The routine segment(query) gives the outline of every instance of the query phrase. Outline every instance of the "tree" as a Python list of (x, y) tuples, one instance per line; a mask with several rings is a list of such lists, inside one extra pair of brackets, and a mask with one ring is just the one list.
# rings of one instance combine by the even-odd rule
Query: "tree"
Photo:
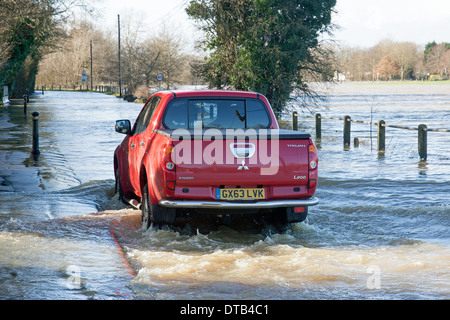
[(34, 78), (37, 72), (37, 64), (42, 56), (42, 51), (52, 38), (59, 34), (60, 29), (58, 27), (67, 17), (72, 7), (77, 6), (85, 6), (85, 0), (0, 0), (0, 48), (3, 52), (0, 55), (0, 90), (3, 91), (3, 86), (9, 86), (13, 96), (21, 96), (26, 89), (34, 90)]
[(449, 57), (450, 45), (449, 43), (442, 43), (438, 44), (434, 44), (428, 51), (426, 55), (426, 60), (425, 64), (427, 68), (431, 74), (438, 74), (441, 78), (447, 75), (449, 71), (450, 65)]
[(131, 12), (131, 15), (125, 16), (122, 40), (122, 58), (123, 82), (128, 88), (130, 93), (134, 94), (138, 88), (142, 85), (147, 87), (156, 82), (155, 76), (160, 72), (164, 74), (164, 79), (167, 89), (176, 82), (183, 69), (184, 55), (182, 51), (183, 45), (181, 37), (167, 28), (163, 28), (156, 36), (149, 36), (142, 31), (146, 30), (141, 22), (146, 18), (136, 19), (140, 14)]
[(387, 80), (392, 80), (393, 76), (398, 75), (400, 71), (400, 68), (397, 63), (392, 60), (390, 56), (386, 55), (375, 65), (374, 69), (374, 73), (376, 77), (376, 79), (383, 78)]
[[(174, 31), (170, 31), (166, 26), (154, 38), (150, 39), (150, 46), (155, 52), (154, 57), (158, 58), (157, 59), (153, 70), (163, 73), (167, 90), (168, 89), (178, 82), (185, 68), (184, 66), (186, 59), (185, 55), (182, 51), (183, 45), (182, 37)], [(156, 72), (149, 73), (150, 78), (155, 79)]]
[(312, 72), (322, 74), (324, 78), (332, 77), (333, 72), (327, 65), (326, 59), (317, 59), (320, 54), (326, 53), (325, 47), (319, 47), (318, 35), (332, 31), (331, 16), (336, 0), (255, 0), (251, 1), (241, 0), (192, 0), (187, 9), (188, 14), (206, 34), (203, 46), (211, 52), (207, 62), (206, 77), (212, 87), (232, 87), (236, 89), (257, 91), (263, 93), (269, 100), (276, 111), (282, 111), (294, 89), (298, 89), (308, 96), (314, 96), (314, 92), (309, 89), (304, 77)]
[(90, 63), (90, 40), (93, 44), (93, 73), (94, 83), (109, 83), (117, 80), (116, 72), (117, 60), (117, 44), (110, 39), (114, 38), (108, 34), (104, 34), (94, 27), (94, 25), (86, 21), (74, 22), (68, 26), (67, 36), (60, 39), (58, 46), (54, 46), (51, 52), (44, 56), (39, 65), (39, 72), (37, 76), (37, 81), (42, 84), (49, 84), (64, 85), (69, 86), (81, 84), (81, 73), (84, 68), (88, 75), (91, 76)]
[(402, 82), (408, 74), (412, 74), (416, 60), (418, 50), (418, 46), (411, 42), (402, 42), (393, 44), (391, 51), (391, 55), (393, 60), (397, 63), (400, 69), (399, 71)]

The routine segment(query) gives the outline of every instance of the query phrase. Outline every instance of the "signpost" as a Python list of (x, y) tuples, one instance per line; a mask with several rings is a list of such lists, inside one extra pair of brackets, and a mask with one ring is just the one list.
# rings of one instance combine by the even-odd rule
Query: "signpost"
[(156, 76), (156, 78), (159, 82), (159, 91), (161, 91), (161, 83), (164, 78), (164, 75), (162, 73), (158, 73)]

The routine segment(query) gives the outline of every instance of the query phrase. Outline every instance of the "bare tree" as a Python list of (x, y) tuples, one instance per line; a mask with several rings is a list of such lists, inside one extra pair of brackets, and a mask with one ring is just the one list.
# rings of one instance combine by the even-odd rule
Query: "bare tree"
[(116, 66), (115, 44), (110, 40), (110, 36), (101, 32), (91, 23), (84, 21), (82, 22), (76, 22), (71, 25), (66, 38), (61, 40), (58, 46), (53, 51), (45, 56), (39, 66), (39, 72), (37, 78), (38, 82), (42, 84), (56, 84), (68, 86), (77, 85), (81, 83), (81, 74), (84, 68), (90, 76), (91, 75), (90, 64), (90, 43), (92, 40), (93, 46), (93, 76), (96, 83), (108, 83), (117, 79), (111, 77), (111, 69)]
[(182, 36), (178, 33), (165, 27), (163, 27), (156, 37), (150, 40), (152, 46), (159, 54), (159, 58), (156, 65), (156, 69), (160, 72), (164, 74), (164, 80), (167, 89), (180, 82), (180, 78), (183, 72), (188, 66), (186, 62), (185, 55), (182, 50), (183, 44)]
[(403, 82), (407, 73), (412, 73), (416, 60), (416, 56), (419, 49), (417, 44), (410, 42), (402, 42), (400, 43), (395, 43), (391, 45), (390, 51), (392, 59), (397, 63), (400, 69), (400, 77)]
[(450, 64), (450, 45), (445, 43), (440, 43), (442, 44), (437, 44), (432, 47), (427, 55), (427, 59), (425, 64), (431, 74), (438, 74), (441, 78), (449, 72)]
[(392, 73), (392, 66), (388, 74), (384, 74), (382, 78), (392, 79), (394, 77), (401, 79), (399, 80), (413, 79), (425, 71), (418, 71), (421, 67), (421, 63), (419, 55), (423, 61), (423, 54), (420, 50), (420, 46), (414, 43), (408, 42), (395, 42), (389, 39), (384, 39), (374, 46), (370, 48), (354, 48), (350, 47), (342, 48), (338, 48), (336, 52), (341, 72), (345, 74), (347, 79), (357, 81), (377, 80), (377, 73), (374, 69), (381, 69), (382, 65), (387, 66), (386, 56), (388, 56), (390, 60), (398, 66), (399, 70)]

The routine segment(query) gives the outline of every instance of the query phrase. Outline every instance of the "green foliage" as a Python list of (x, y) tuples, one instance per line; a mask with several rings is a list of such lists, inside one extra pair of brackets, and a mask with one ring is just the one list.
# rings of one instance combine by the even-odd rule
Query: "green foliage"
[(10, 43), (11, 47), (10, 55), (7, 64), (2, 72), (4, 79), (1, 79), (6, 83), (14, 83), (16, 76), (19, 72), (27, 57), (32, 54), (36, 54), (36, 44), (37, 40), (34, 35), (34, 22), (26, 18), (20, 18), (11, 28), (8, 41)]
[[(434, 48), (439, 45), (434, 41), (433, 41), (431, 42), (430, 42), (425, 45), (424, 54), (424, 61), (427, 62), (427, 59), (433, 48)], [(446, 48), (444, 49), (449, 50), (450, 48), (450, 43), (443, 42), (442, 45)]]
[[(57, 25), (57, 16), (61, 15), (62, 11), (56, 12), (55, 6), (61, 5), (62, 1), (32, 0), (15, 1), (11, 0), (1, 0), (0, 21), (0, 48), (3, 52), (0, 55), (0, 86), (9, 86), (13, 96), (21, 96), (28, 87), (31, 91), (34, 87), (34, 79), (37, 72), (37, 63), (41, 56), (41, 50), (51, 37), (58, 32)], [(23, 79), (17, 77), (27, 77)], [(20, 87), (16, 85), (20, 83)]]
[(336, 1), (330, 0), (192, 0), (187, 10), (188, 15), (197, 22), (200, 28), (206, 33), (205, 48), (211, 52), (207, 61), (206, 78), (212, 87), (231, 87), (241, 90), (251, 90), (260, 92), (267, 96), (276, 111), (283, 110), (293, 90), (298, 89), (308, 95), (312, 95), (304, 79), (306, 74), (312, 72), (319, 73), (326, 78), (332, 74), (326, 59), (321, 59), (318, 53), (326, 53), (320, 48), (318, 38), (321, 33), (331, 31), (331, 14)]
[(424, 51), (424, 61), (427, 61), (427, 57), (431, 50), (431, 49), (437, 45), (435, 41), (431, 42), (430, 42), (426, 44)]

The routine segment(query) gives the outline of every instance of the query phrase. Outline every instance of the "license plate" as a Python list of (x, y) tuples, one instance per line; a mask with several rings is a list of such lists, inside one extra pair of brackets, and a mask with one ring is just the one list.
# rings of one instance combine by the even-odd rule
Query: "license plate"
[(265, 199), (265, 189), (259, 188), (240, 188), (236, 189), (216, 189), (216, 199), (223, 200), (250, 200)]

